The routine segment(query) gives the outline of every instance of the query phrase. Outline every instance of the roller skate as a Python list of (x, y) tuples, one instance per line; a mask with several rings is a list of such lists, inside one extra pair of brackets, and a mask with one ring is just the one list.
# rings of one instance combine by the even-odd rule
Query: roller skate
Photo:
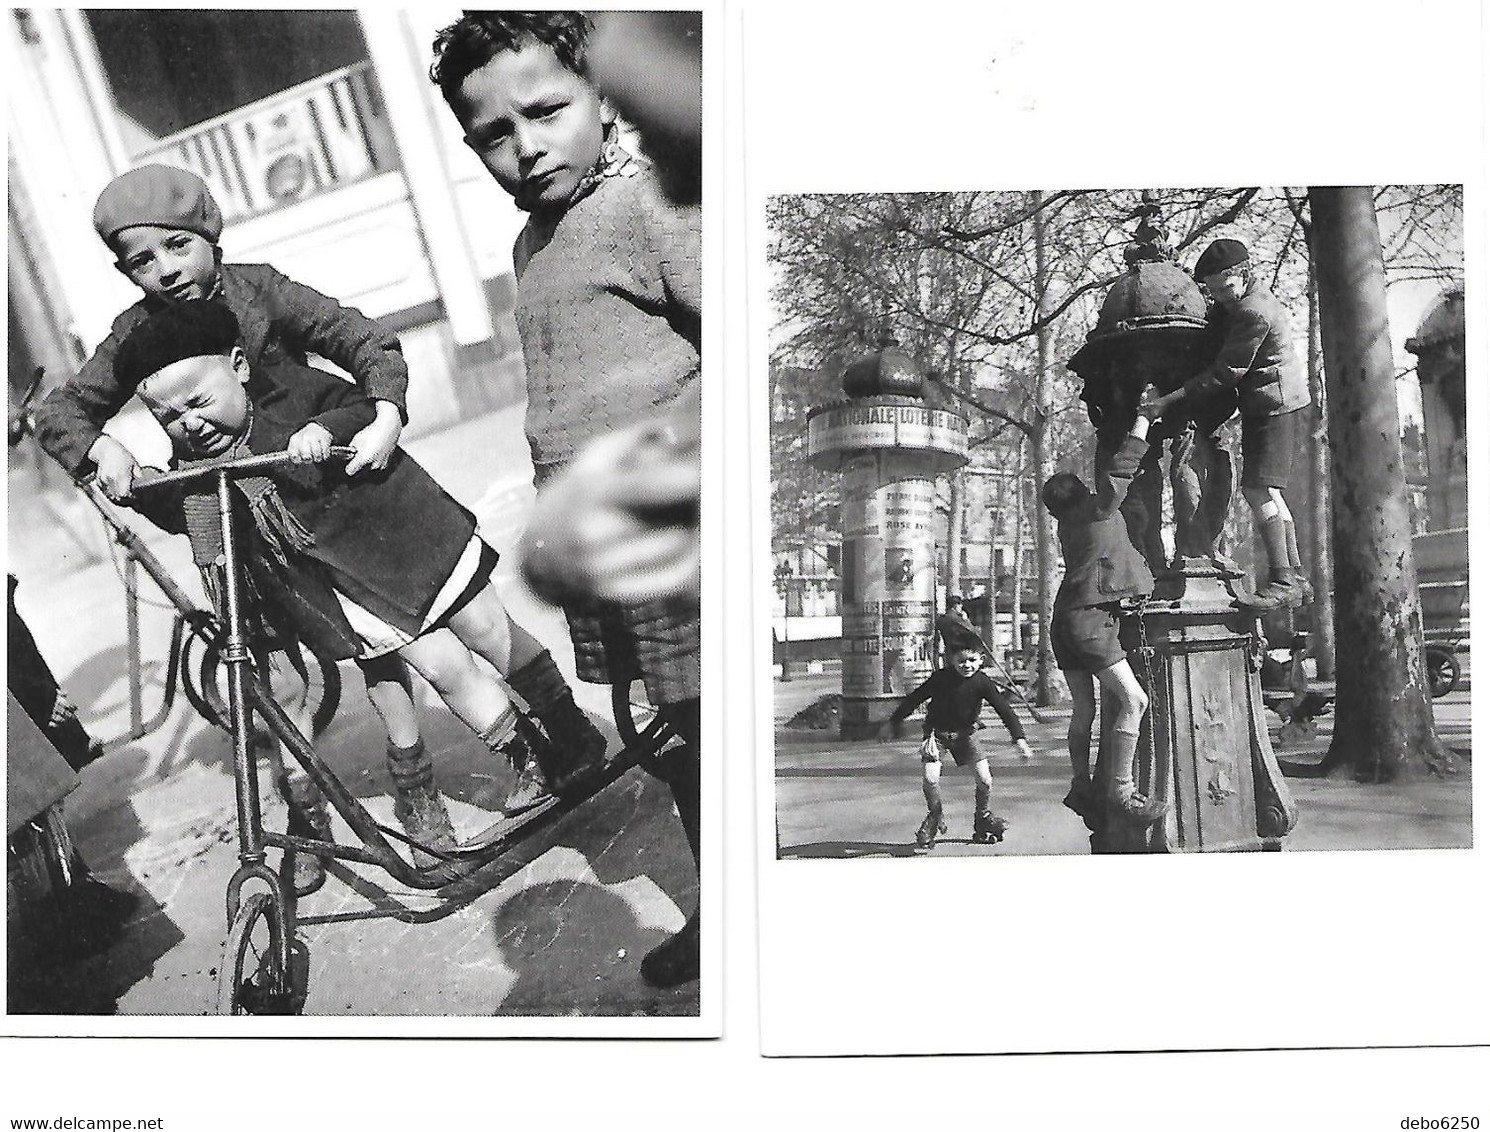
[(1001, 817), (997, 817), (989, 810), (978, 811), (975, 816), (972, 843), (977, 844), (991, 844), (1001, 842), (1007, 829), (1007, 824)]
[(934, 848), (937, 836), (946, 833), (948, 829), (941, 808), (928, 813), (915, 835), (915, 842), (918, 849), (927, 850)]

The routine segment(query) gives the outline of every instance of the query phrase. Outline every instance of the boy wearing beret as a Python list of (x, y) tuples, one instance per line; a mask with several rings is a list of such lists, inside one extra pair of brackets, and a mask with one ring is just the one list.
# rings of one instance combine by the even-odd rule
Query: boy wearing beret
[[(343, 471), (351, 477), (387, 468), (404, 423), (408, 372), (397, 337), (374, 321), (264, 264), (224, 264), (218, 242), (224, 225), (221, 211), (206, 184), (192, 173), (169, 166), (147, 165), (119, 175), (101, 193), (94, 208), (94, 229), (115, 258), (115, 267), (145, 294), (115, 319), (110, 333), (74, 377), (49, 394), (36, 411), (36, 434), (43, 447), (74, 477), (94, 473), (101, 488), (115, 502), (127, 501), (139, 466), (128, 449), (101, 430), (134, 392), (118, 383), (114, 362), (122, 341), (147, 319), (184, 301), (209, 301), (232, 313), (240, 329), (240, 346), (251, 373), (259, 375), (285, 368), (306, 372), (307, 353), (319, 354), (348, 372), (364, 393), (371, 416), (345, 442), (357, 451)], [(420, 734), (407, 671), (396, 655), (359, 657), (369, 696), (388, 732), (387, 762), (395, 785), (397, 809), (411, 835), (439, 848), (454, 847), (453, 827), (438, 794), (425, 797), (434, 772)], [(507, 755), (521, 778), (503, 808), (512, 812), (538, 802), (543, 789), (519, 735), (507, 737)], [(324, 802), (308, 779), (296, 776), (285, 786), (293, 807), (317, 834), (330, 830)], [(298, 856), (295, 888), (303, 894), (322, 884), (325, 875), (315, 857)], [(312, 430), (298, 441), (303, 454), (326, 441)], [(447, 664), (457, 664), (464, 650), (447, 641)], [(585, 737), (593, 747), (599, 735)]]
[(207, 298), (230, 309), (242, 327), (245, 353), (255, 368), (287, 359), (304, 366), (308, 352), (319, 354), (348, 372), (374, 403), (376, 418), (351, 440), (358, 453), (348, 466), (349, 473), (386, 466), (404, 424), (408, 372), (397, 338), (372, 320), (263, 264), (224, 264), (218, 242), (224, 225), (220, 209), (205, 183), (190, 172), (162, 165), (146, 165), (117, 176), (98, 197), (93, 216), (95, 230), (115, 258), (116, 268), (145, 294), (116, 318), (109, 334), (75, 377), (52, 392), (37, 409), (37, 436), (43, 447), (75, 478), (95, 469), (99, 485), (116, 502), (125, 500), (138, 467), (130, 451), (101, 431), (129, 397), (116, 383), (111, 363), (120, 343), (133, 327), (173, 302)]
[(1293, 347), (1289, 320), (1283, 304), (1256, 278), (1245, 244), (1233, 239), (1217, 239), (1202, 253), (1193, 272), (1214, 301), (1209, 316), (1224, 338), (1215, 362), (1171, 394), (1155, 399), (1154, 410), (1161, 415), (1175, 406), (1194, 403), (1233, 388), (1237, 390), (1242, 418), (1242, 467), (1241, 488), (1267, 552), (1269, 577), (1254, 596), (1242, 596), (1238, 602), (1260, 614), (1282, 607), (1295, 608), (1306, 599), (1308, 588), (1302, 570), (1292, 516), (1282, 493), (1289, 481), (1294, 452), (1304, 438), (1304, 411), (1311, 403), (1307, 375)]
[[(321, 464), (333, 444), (344, 444), (374, 419), (375, 407), (355, 386), (314, 368), (287, 363), (254, 371), (247, 360), (236, 319), (224, 305), (193, 297), (163, 307), (132, 329), (113, 355), (114, 384), (127, 395), (135, 391), (165, 430), (180, 463), (289, 450), (296, 466), (236, 481), (252, 524), (244, 567), (270, 610), (327, 656), (377, 657), (395, 652), (426, 678), (460, 719), (499, 754), (508, 729), (508, 702), (500, 683), (472, 661), (472, 653), (485, 659), (524, 699), (551, 742), (536, 744), (536, 759), (552, 791), (563, 794), (604, 763), (605, 740), (577, 705), (547, 650), (510, 618), (489, 579), (498, 556), (477, 534), (475, 518), (397, 446), (379, 470), (353, 477), (339, 464)], [(400, 784), (404, 825), (429, 823), (415, 811), (436, 801), (430, 777)], [(180, 533), (196, 503), (184, 493), (179, 509), (153, 498), (142, 501), (157, 523)], [(451, 662), (452, 642), (462, 654)]]

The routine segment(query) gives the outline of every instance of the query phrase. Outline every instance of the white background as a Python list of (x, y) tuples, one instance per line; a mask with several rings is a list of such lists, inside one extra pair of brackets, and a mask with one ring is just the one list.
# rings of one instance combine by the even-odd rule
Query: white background
[[(1403, 1117), (1473, 1112), (1490, 1121), (1486, 1050), (857, 1059), (762, 1059), (756, 975), (763, 955), (768, 1037), (775, 1048), (920, 1045), (1007, 1048), (1300, 1044), (1330, 1033), (1347, 1042), (1486, 1040), (1484, 822), (1475, 854), (1322, 855), (1226, 860), (948, 862), (933, 873), (913, 863), (771, 861), (770, 716), (751, 566), (765, 562), (763, 198), (774, 191), (1466, 180), (1470, 185), (1471, 292), (1477, 295), (1483, 238), (1482, 30), (1476, 3), (1076, 3), (1015, 6), (753, 3), (723, 9), (712, 75), (714, 156), (707, 185), (716, 316), (705, 325), (716, 366), (705, 413), (712, 449), (707, 602), (721, 628), (709, 640), (727, 696), (717, 753), (726, 801), (724, 1039), (712, 1042), (7, 1041), (0, 1045), (0, 1117), (165, 1116), (165, 1129), (515, 1127), (608, 1129), (760, 1126), (1021, 1129), (1397, 1129)], [(1079, 1008), (1075, 990), (1120, 931), (1133, 940), (1132, 993), (1097, 1015)], [(1483, 308), (1471, 303), (1472, 368), (1485, 371)], [(1483, 422), (1483, 390), (1470, 382), (1471, 420)], [(1471, 444), (1471, 484), (1484, 482), (1484, 460)], [(1085, 900), (1105, 901), (1104, 916), (1074, 916)]]

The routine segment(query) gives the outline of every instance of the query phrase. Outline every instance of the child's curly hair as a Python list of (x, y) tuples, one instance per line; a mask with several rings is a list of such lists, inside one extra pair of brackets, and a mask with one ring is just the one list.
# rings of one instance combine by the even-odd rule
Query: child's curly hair
[(460, 89), (465, 79), (502, 51), (517, 51), (530, 41), (549, 45), (564, 67), (586, 78), (585, 59), (588, 39), (593, 30), (593, 22), (586, 13), (575, 11), (466, 11), (459, 20), (440, 31), (433, 42), (434, 59), (430, 69), (430, 79), (440, 88), (444, 98), (453, 109), (459, 110)]

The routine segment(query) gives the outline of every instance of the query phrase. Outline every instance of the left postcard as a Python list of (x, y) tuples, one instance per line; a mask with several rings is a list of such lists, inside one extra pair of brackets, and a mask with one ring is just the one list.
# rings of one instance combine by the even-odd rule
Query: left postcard
[(721, 711), (700, 640), (719, 589), (700, 526), (716, 470), (714, 279), (703, 272), (715, 231), (716, 12), (469, 12), (438, 8), (338, 10), (12, 9), (8, 12), (9, 290), (7, 1031), (12, 1033), (239, 1034), (242, 1023), (185, 1016), (287, 1015), (254, 1034), (716, 1037), (720, 1031), (719, 775), (698, 756)]

